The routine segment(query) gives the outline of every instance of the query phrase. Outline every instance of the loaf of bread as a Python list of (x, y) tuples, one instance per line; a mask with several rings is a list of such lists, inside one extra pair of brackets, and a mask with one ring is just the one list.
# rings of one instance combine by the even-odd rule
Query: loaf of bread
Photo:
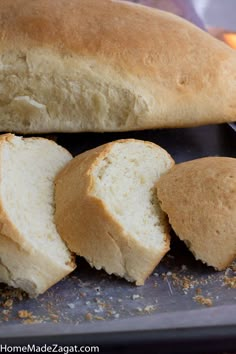
[(167, 213), (170, 222), (174, 230), (181, 240), (183, 240), (190, 249), (196, 258), (219, 270), (225, 269), (236, 257), (236, 159), (224, 157), (208, 157), (186, 162), (175, 166), (166, 174), (160, 178), (157, 184), (157, 193), (163, 210)]
[(42, 293), (73, 270), (75, 265), (71, 254), (57, 232), (54, 220), (54, 177), (72, 157), (69, 152), (50, 140), (38, 138), (29, 138), (23, 139), (10, 134), (0, 136), (0, 172), (1, 176), (0, 183), (0, 223), (1, 227), (0, 236), (0, 282), (4, 282), (14, 287), (18, 287), (26, 291), (31, 297)]
[(235, 121), (236, 117), (236, 52), (188, 22), (172, 14), (127, 2), (107, 0), (1, 0), (0, 9), (0, 31), (1, 35), (0, 58), (0, 131), (27, 133), (60, 132), (83, 132), (126, 131), (158, 128), (195, 126), (205, 124)]
[(129, 139), (109, 143), (84, 153), (72, 160), (59, 174), (56, 179), (56, 189), (55, 193), (56, 205), (55, 219), (58, 231), (70, 249), (77, 254), (84, 257), (91, 265), (98, 269), (104, 268), (108, 274), (113, 273), (139, 285), (143, 285), (145, 280), (169, 249), (169, 230), (168, 223), (164, 214), (161, 210), (157, 201), (155, 184), (159, 177), (175, 163), (167, 152), (153, 143)]

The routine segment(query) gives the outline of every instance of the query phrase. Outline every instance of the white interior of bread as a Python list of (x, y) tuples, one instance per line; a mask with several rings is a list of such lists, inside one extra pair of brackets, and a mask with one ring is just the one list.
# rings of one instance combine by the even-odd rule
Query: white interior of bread
[(54, 143), (45, 139), (23, 139), (19, 137), (15, 137), (7, 143), (3, 144), (1, 159), (1, 163), (4, 168), (1, 168), (1, 191), (1, 198), (4, 202), (4, 209), (7, 214), (9, 219), (26, 243), (36, 250), (41, 249), (57, 262), (61, 263), (70, 261), (70, 254), (57, 232), (54, 222), (54, 213), (55, 209), (54, 202), (54, 178), (59, 171), (71, 158), (69, 153)]
[(117, 221), (121, 223), (125, 231), (140, 241), (145, 243), (145, 247), (153, 247), (158, 249), (166, 242), (162, 235), (165, 231), (166, 225), (164, 221), (165, 216), (160, 208), (156, 195), (155, 185), (160, 176), (169, 169), (171, 162), (170, 158), (166, 152), (162, 149), (142, 142), (128, 142), (115, 144), (93, 171), (96, 182), (94, 193), (100, 200), (101, 198)]

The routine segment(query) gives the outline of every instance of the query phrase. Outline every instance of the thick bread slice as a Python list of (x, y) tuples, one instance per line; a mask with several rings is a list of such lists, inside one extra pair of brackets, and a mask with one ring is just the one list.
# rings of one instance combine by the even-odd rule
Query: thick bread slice
[(56, 208), (55, 219), (58, 231), (70, 249), (79, 255), (85, 257), (90, 264), (98, 269), (104, 268), (109, 274), (113, 273), (130, 281), (134, 281), (140, 286), (169, 249), (169, 233), (167, 221), (157, 202), (155, 184), (159, 177), (175, 163), (167, 152), (153, 143), (129, 139), (109, 143), (79, 155), (68, 164), (59, 174), (56, 179)]
[(157, 186), (158, 197), (161, 202), (162, 209), (167, 213), (170, 222), (174, 230), (181, 240), (183, 240), (190, 249), (196, 258), (214, 267), (219, 270), (225, 269), (236, 257), (236, 159), (224, 157), (209, 157), (183, 163), (177, 165), (158, 181)]
[(107, 0), (1, 0), (0, 11), (0, 31), (1, 35), (0, 52), (0, 130), (24, 133), (102, 131), (122, 131), (169, 127), (181, 127), (223, 122), (236, 120), (236, 52), (185, 20), (171, 14), (131, 3)]
[(0, 280), (14, 287), (20, 287), (32, 296), (36, 296), (42, 293), (74, 269), (75, 265), (71, 254), (57, 232), (54, 222), (54, 177), (72, 157), (68, 151), (49, 140), (40, 138), (29, 138), (23, 139), (10, 134), (0, 136), (0, 223), (1, 227), (0, 234)]

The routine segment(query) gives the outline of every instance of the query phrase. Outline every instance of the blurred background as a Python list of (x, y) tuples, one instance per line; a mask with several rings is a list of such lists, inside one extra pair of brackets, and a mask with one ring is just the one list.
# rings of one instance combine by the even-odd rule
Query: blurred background
[(192, 3), (198, 15), (202, 20), (206, 27), (209, 32), (213, 35), (224, 41), (232, 47), (236, 49), (236, 0), (192, 0)]
[(226, 29), (229, 31), (236, 31), (236, 0), (191, 0), (198, 14), (202, 19), (207, 26), (212, 27), (218, 27)]
[(133, 0), (134, 2), (157, 8), (174, 13), (186, 19), (211, 33), (212, 35), (225, 42), (232, 47), (236, 49), (236, 0)]

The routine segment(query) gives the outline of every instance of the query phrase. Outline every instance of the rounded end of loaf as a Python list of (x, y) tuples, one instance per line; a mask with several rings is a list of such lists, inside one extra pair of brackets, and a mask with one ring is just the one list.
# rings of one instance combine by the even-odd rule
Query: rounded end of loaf
[(179, 164), (175, 166), (165, 175), (161, 177), (157, 184), (157, 194), (162, 208), (168, 216), (170, 224), (180, 239), (184, 241), (196, 258), (213, 267), (218, 270), (223, 270), (232, 263), (236, 256), (236, 217), (236, 159), (225, 157), (207, 157)]

